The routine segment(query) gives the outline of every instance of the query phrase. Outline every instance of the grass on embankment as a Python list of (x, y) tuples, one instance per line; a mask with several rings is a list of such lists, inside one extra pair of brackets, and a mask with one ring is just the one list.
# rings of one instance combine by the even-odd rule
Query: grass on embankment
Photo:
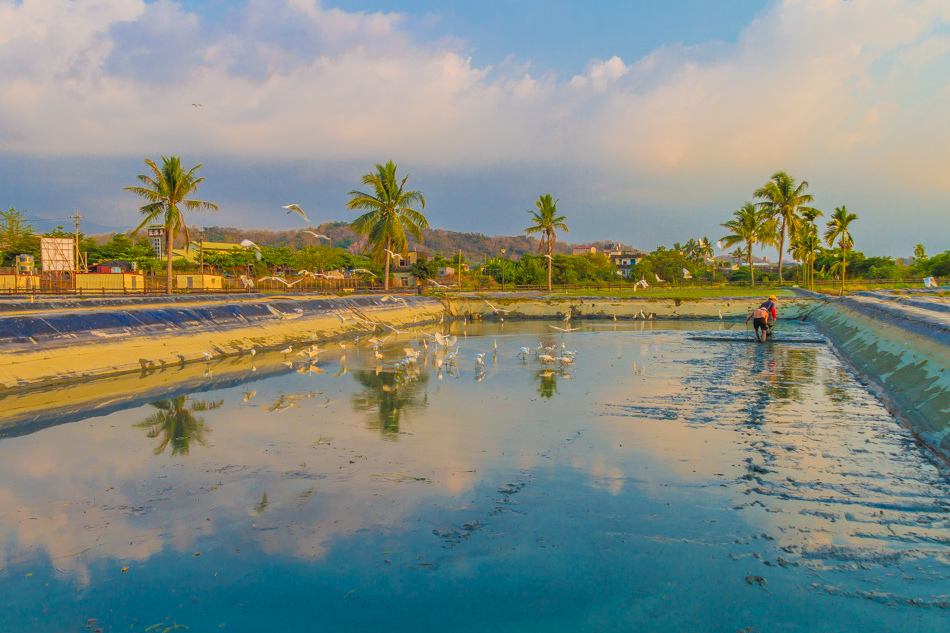
[(795, 296), (794, 292), (788, 289), (780, 288), (755, 288), (740, 286), (734, 287), (686, 288), (671, 288), (643, 290), (637, 292), (610, 290), (595, 290), (571, 292), (555, 292), (548, 296), (553, 298), (564, 297), (601, 297), (634, 298), (643, 300), (674, 299), (692, 299), (734, 297), (760, 297), (765, 298), (772, 294), (781, 297), (790, 297)]

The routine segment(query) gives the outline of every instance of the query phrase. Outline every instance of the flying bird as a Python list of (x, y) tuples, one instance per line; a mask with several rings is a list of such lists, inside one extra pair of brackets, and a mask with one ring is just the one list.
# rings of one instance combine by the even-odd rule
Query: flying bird
[(511, 312), (511, 310), (510, 310), (499, 308), (495, 306), (486, 300), (485, 299), (485, 303), (492, 309), (494, 314), (497, 314), (502, 313), (506, 314)]
[(283, 284), (288, 287), (291, 287), (300, 282), (304, 279), (299, 279), (293, 282), (288, 282), (284, 279), (280, 277), (270, 276), (264, 276), (266, 277), (259, 278), (258, 281), (265, 281), (269, 280), (278, 282)]
[(563, 333), (575, 331), (577, 331), (581, 328), (562, 328), (552, 325), (548, 325), (553, 329), (554, 329)]
[(360, 268), (355, 268), (352, 272), (367, 274), (372, 276), (374, 277), (378, 276), (376, 274), (369, 270)]
[(256, 260), (260, 261), (262, 257), (261, 248), (252, 241), (248, 239), (244, 239), (240, 244), (242, 246), (248, 248), (253, 248), (255, 251)]
[(192, 103), (191, 105), (194, 107), (202, 107), (202, 104), (198, 103)]
[(283, 206), (282, 208), (288, 209), (288, 214), (295, 213), (299, 215), (304, 221), (309, 222), (309, 219), (304, 212), (300, 207), (299, 204), (294, 203), (292, 204)]
[(304, 230), (300, 232), (303, 233), (307, 233), (313, 236), (318, 239), (324, 239), (328, 240), (332, 239), (325, 235), (319, 234), (316, 233), (308, 230)]
[(298, 318), (303, 314), (301, 309), (297, 309), (292, 313), (284, 312), (280, 310), (269, 304), (265, 305), (269, 311), (280, 320), (286, 319), (290, 320)]

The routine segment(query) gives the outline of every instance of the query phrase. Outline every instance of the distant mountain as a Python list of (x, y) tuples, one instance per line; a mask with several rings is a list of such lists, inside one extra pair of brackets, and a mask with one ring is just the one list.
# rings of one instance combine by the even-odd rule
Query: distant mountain
[[(362, 252), (366, 244), (365, 239), (359, 239), (346, 222), (328, 222), (318, 226), (295, 230), (275, 231), (264, 229), (244, 229), (214, 226), (190, 230), (190, 236), (193, 243), (201, 239), (212, 242), (224, 242), (237, 243), (248, 238), (261, 246), (286, 246), (297, 250), (309, 245), (333, 246), (354, 253)], [(538, 253), (539, 243), (538, 239), (521, 236), (488, 236), (478, 233), (462, 233), (438, 228), (423, 230), (424, 242), (420, 244), (410, 239), (409, 249), (422, 251), (450, 259), (461, 250), (467, 261), (480, 261), (500, 255), (504, 248), (508, 257), (519, 259), (523, 253)], [(555, 254), (570, 254), (575, 243), (559, 241), (555, 245)], [(609, 242), (586, 242), (585, 245), (594, 245), (600, 253), (614, 244)], [(91, 235), (100, 242), (108, 241), (112, 234)], [(330, 240), (320, 239), (302, 231), (308, 231), (327, 236)], [(183, 237), (176, 238), (176, 246), (183, 245)]]
[[(359, 239), (346, 222), (330, 222), (314, 227), (293, 231), (248, 230), (225, 227), (206, 227), (201, 230), (201, 237), (210, 241), (233, 242), (249, 239), (262, 246), (287, 246), (298, 248), (312, 244), (329, 245), (357, 253), (361, 252), (365, 246), (365, 239)], [(538, 239), (521, 236), (488, 236), (478, 233), (464, 233), (435, 228), (423, 230), (424, 240), (422, 244), (410, 239), (409, 250), (422, 250), (432, 255), (440, 254), (448, 260), (461, 250), (467, 261), (480, 261), (501, 255), (501, 250), (506, 248), (506, 255), (517, 259), (524, 253), (538, 253)], [(570, 254), (574, 244), (558, 241), (555, 245), (555, 254)], [(316, 238), (301, 231), (308, 230), (329, 237), (329, 241)], [(605, 242), (592, 242), (601, 252), (605, 246)]]

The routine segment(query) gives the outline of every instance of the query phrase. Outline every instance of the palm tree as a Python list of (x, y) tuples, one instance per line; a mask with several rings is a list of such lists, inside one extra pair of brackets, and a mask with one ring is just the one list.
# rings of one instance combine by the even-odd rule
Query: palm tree
[(154, 450), (155, 455), (161, 455), (170, 443), (172, 448), (172, 455), (188, 454), (191, 442), (196, 441), (204, 445), (205, 424), (203, 418), (192, 414), (196, 412), (218, 409), (225, 401), (192, 401), (190, 406), (185, 406), (189, 396), (180, 396), (167, 400), (160, 400), (149, 404), (158, 411), (134, 426), (149, 429), (147, 436), (152, 439), (161, 436), (161, 440)]
[(143, 160), (152, 173), (136, 176), (145, 186), (131, 186), (124, 189), (150, 201), (139, 209), (144, 218), (140, 224), (133, 232), (133, 236), (148, 224), (160, 220), (164, 227), (166, 240), (166, 294), (172, 294), (172, 242), (181, 230), (184, 234), (186, 250), (190, 242), (188, 231), (184, 218), (179, 207), (183, 206), (190, 211), (209, 210), (218, 210), (217, 205), (207, 202), (186, 199), (193, 194), (205, 177), (198, 178), (194, 174), (203, 166), (199, 164), (187, 171), (182, 165), (180, 157), (162, 157), (161, 169), (149, 158)]
[(562, 229), (566, 234), (570, 231), (564, 223), (566, 216), (557, 216), (557, 204), (559, 199), (552, 201), (551, 193), (545, 193), (535, 203), (538, 211), (528, 210), (534, 225), (524, 230), (525, 235), (540, 233), (539, 252), (547, 251), (548, 268), (547, 283), (548, 292), (552, 292), (552, 277), (553, 249), (556, 242), (556, 229)]
[(783, 171), (775, 173), (765, 185), (754, 192), (754, 198), (765, 200), (759, 204), (760, 208), (768, 210), (770, 216), (779, 221), (779, 225), (777, 229), (777, 239), (779, 275), (779, 282), (783, 283), (782, 266), (786, 234), (790, 237), (795, 231), (800, 218), (799, 214), (811, 209), (805, 205), (813, 201), (813, 196), (804, 193), (809, 185), (806, 180), (796, 184), (796, 179)]
[(814, 269), (814, 263), (818, 253), (821, 248), (821, 241), (818, 235), (818, 230), (815, 222), (817, 218), (824, 215), (820, 210), (813, 208), (807, 208), (802, 210), (801, 216), (805, 221), (804, 226), (800, 227), (799, 233), (801, 234), (800, 245), (807, 260), (806, 276), (810, 287), (813, 285)]
[(359, 236), (368, 236), (368, 245), (372, 246), (374, 259), (378, 265), (385, 256), (384, 290), (389, 289), (390, 252), (408, 253), (407, 231), (420, 242), (424, 240), (422, 230), (430, 227), (424, 215), (412, 207), (418, 203), (424, 210), (426, 201), (420, 191), (405, 190), (408, 175), (399, 182), (396, 175), (397, 166), (390, 160), (386, 165), (376, 164), (376, 172), (362, 175), (362, 184), (373, 188), (373, 194), (355, 190), (349, 192), (350, 199), (346, 205), (349, 210), (366, 211), (351, 223), (351, 227)]
[(826, 230), (824, 236), (826, 243), (832, 247), (837, 239), (838, 245), (842, 250), (842, 261), (836, 267), (840, 270), (841, 276), (841, 295), (843, 292), (845, 283), (846, 269), (847, 251), (853, 247), (854, 241), (849, 229), (850, 223), (859, 218), (854, 214), (848, 212), (845, 205), (836, 208), (826, 225)]
[(747, 250), (743, 253), (746, 257), (750, 268), (751, 282), (754, 288), (754, 269), (752, 259), (753, 248), (756, 243), (767, 245), (774, 245), (777, 238), (776, 231), (776, 223), (768, 209), (759, 209), (755, 204), (748, 202), (732, 213), (736, 218), (720, 225), (733, 232), (720, 239), (725, 247), (730, 247), (736, 244), (745, 243)]

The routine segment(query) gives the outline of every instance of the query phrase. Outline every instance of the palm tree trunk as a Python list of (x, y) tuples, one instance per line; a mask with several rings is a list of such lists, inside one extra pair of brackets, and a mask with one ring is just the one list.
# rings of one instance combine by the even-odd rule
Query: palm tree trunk
[(751, 287), (755, 288), (754, 277), (754, 269), (752, 261), (752, 245), (753, 244), (749, 243), (748, 248), (748, 261), (750, 269)]
[(778, 252), (778, 265), (779, 279), (780, 285), (783, 284), (783, 277), (782, 270), (784, 246), (786, 224), (784, 218), (783, 218), (781, 230), (779, 238), (780, 242)]
[[(385, 270), (384, 279), (384, 290), (387, 291), (389, 290), (389, 275), (391, 255), (387, 251), (386, 256)], [(387, 250), (391, 250), (391, 238), (387, 240)]]
[(173, 244), (171, 226), (165, 226), (166, 236), (166, 294), (171, 295), (172, 293), (172, 246)]
[(846, 249), (842, 249), (842, 260), (841, 283), (841, 290), (839, 296), (843, 296), (844, 286), (845, 286), (846, 266)]
[(553, 247), (550, 237), (549, 236), (548, 243), (548, 270), (547, 283), (548, 293), (552, 292), (552, 265), (553, 261), (552, 257)]

